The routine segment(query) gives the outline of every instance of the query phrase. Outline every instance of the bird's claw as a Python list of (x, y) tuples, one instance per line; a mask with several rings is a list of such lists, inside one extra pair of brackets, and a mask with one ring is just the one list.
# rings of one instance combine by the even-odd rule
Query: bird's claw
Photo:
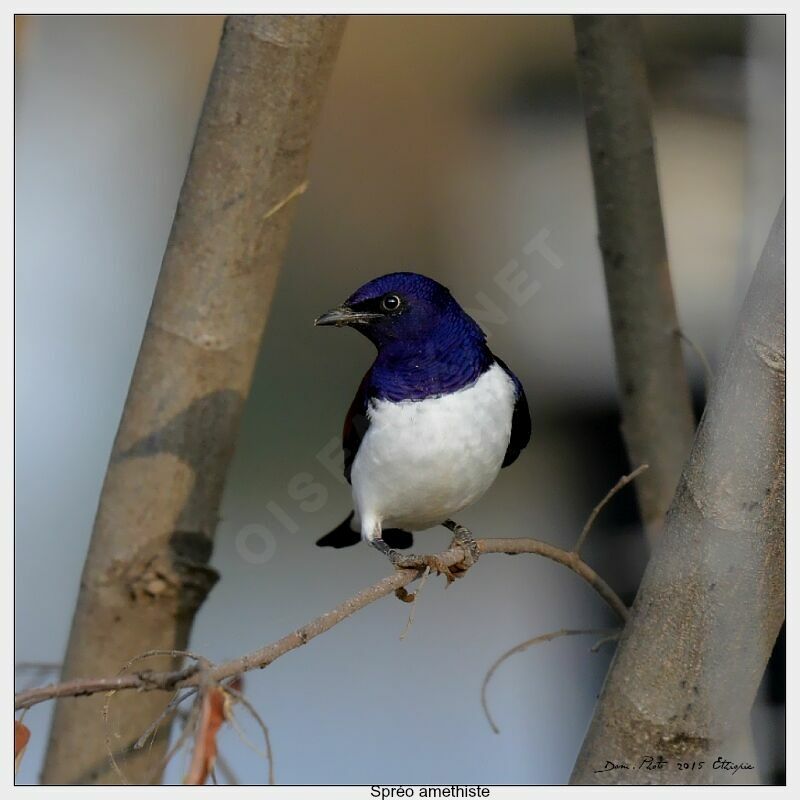
[(423, 570), (429, 568), (433, 571), (446, 577), (448, 585), (453, 582), (460, 575), (454, 575), (449, 566), (443, 562), (439, 556), (424, 554), (420, 555), (410, 554), (405, 555), (396, 553), (390, 557), (395, 568), (400, 570), (407, 569)]
[[(445, 563), (440, 556), (432, 554), (402, 554), (389, 546), (379, 537), (372, 540), (371, 544), (389, 558), (394, 567), (399, 570), (411, 569), (421, 571), (427, 568), (441, 575), (445, 576), (448, 586), (457, 579), (462, 577), (477, 561), (479, 554), (478, 546), (468, 529), (448, 519), (443, 525), (455, 533), (450, 546), (460, 546), (464, 552), (464, 558), (458, 564), (451, 566)], [(413, 599), (413, 595), (409, 593), (398, 593), (398, 598), (410, 603)]]
[(450, 568), (452, 573), (457, 578), (462, 577), (478, 560), (480, 553), (478, 545), (471, 533), (467, 528), (451, 520), (447, 520), (442, 524), (454, 533), (450, 544), (450, 548), (456, 547), (461, 547), (465, 554), (462, 560)]

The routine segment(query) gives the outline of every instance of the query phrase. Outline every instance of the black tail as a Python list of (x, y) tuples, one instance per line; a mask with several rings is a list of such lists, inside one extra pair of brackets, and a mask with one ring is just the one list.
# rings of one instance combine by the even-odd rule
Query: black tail
[(354, 545), (361, 541), (361, 537), (359, 533), (353, 530), (350, 525), (355, 513), (351, 512), (349, 516), (340, 524), (330, 532), (318, 539), (316, 543), (318, 547), (331, 547), (338, 549)]
[[(331, 547), (338, 549), (354, 545), (361, 541), (361, 535), (350, 527), (354, 514), (352, 513), (339, 525), (330, 532), (316, 541), (318, 547)], [(407, 549), (413, 546), (413, 537), (411, 533), (400, 529), (389, 528), (382, 531), (382, 539), (391, 547), (395, 549)]]

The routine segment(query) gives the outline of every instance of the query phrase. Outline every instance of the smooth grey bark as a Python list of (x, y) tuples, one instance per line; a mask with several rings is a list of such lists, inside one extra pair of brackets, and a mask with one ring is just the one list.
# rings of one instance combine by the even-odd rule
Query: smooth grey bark
[(693, 439), (695, 425), (670, 275), (659, 193), (651, 121), (651, 111), (639, 17), (634, 16), (576, 15), (574, 19), (578, 76), (586, 120), (601, 248), (613, 336), (624, 438), (631, 466), (647, 463), (650, 468), (635, 482), (639, 507), (651, 544), (657, 537)]
[[(730, 773), (712, 767), (717, 757), (732, 758), (726, 750), (748, 726), (751, 706), (785, 614), (785, 210), (782, 206), (774, 223), (741, 312), (720, 373), (713, 388), (657, 548), (650, 561), (571, 778), (571, 783), (723, 783)], [(659, 755), (670, 761), (670, 768), (652, 771), (635, 769), (644, 757)], [(677, 772), (677, 762), (705, 761), (703, 769)], [(609, 762), (629, 764), (633, 769), (598, 772)]]
[[(152, 649), (185, 648), (195, 613), (218, 577), (208, 565), (223, 485), (289, 231), (293, 199), (304, 190), (311, 137), (343, 31), (344, 18), (321, 16), (255, 16), (230, 16), (226, 22), (131, 384), (102, 490), (64, 664), (61, 680), (116, 673), (129, 659)], [(46, 783), (107, 783), (121, 780), (109, 765), (102, 714), (103, 696), (61, 700), (57, 703), (42, 779)], [(170, 697), (162, 692), (113, 697), (109, 725), (113, 747), (127, 750), (159, 715)], [(165, 723), (150, 747), (116, 755), (128, 781), (140, 783), (157, 781), (170, 730)], [(133, 669), (173, 667), (174, 660), (163, 657), (138, 664)]]

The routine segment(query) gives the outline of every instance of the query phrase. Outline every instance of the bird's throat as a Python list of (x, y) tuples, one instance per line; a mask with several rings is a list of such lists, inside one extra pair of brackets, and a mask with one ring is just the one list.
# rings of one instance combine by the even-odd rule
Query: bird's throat
[(439, 342), (430, 340), (412, 347), (407, 343), (381, 348), (371, 370), (370, 387), (372, 396), (397, 402), (404, 400), (420, 400), (451, 393), (472, 385), (493, 364), (493, 357), (483, 341), (466, 340)]

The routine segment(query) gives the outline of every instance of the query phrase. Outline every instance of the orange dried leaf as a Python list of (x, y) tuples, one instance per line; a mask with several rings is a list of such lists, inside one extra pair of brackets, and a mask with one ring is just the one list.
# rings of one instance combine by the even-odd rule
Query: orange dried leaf
[(15, 719), (14, 722), (14, 752), (15, 774), (18, 770), (30, 737), (30, 730), (21, 722)]
[(200, 717), (198, 725), (190, 767), (184, 780), (185, 785), (204, 785), (215, 764), (217, 753), (216, 735), (227, 717), (227, 696), (224, 690), (219, 686), (213, 686), (202, 692)]

